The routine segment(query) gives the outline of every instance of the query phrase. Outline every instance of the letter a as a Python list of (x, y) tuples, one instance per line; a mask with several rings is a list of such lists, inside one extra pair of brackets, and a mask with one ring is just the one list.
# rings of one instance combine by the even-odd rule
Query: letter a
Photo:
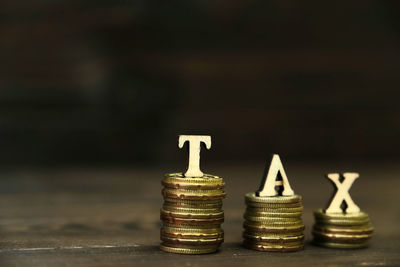
[[(283, 185), (283, 190), (282, 194), (284, 196), (293, 195), (294, 193), (290, 185), (282, 164), (280, 158), (278, 154), (273, 154), (271, 162), (269, 167), (268, 174), (264, 178), (262, 182), (259, 191), (255, 194), (260, 197), (267, 196), (275, 196), (279, 193), (275, 190), (275, 186)], [(282, 178), (282, 181), (276, 181), (279, 172)], [(266, 168), (265, 174), (268, 172)]]
[(200, 170), (200, 157), (201, 143), (204, 143), (207, 149), (211, 149), (211, 138), (210, 136), (188, 135), (181, 135), (180, 134), (178, 144), (179, 148), (183, 147), (186, 141), (190, 142), (189, 143), (189, 159), (188, 168), (185, 174), (183, 175), (186, 177), (201, 177), (205, 174)]
[[(344, 213), (342, 212), (351, 213), (356, 213), (360, 211), (360, 209), (354, 202), (348, 192), (354, 181), (359, 177), (359, 173), (342, 173), (344, 179), (340, 183), (340, 173), (332, 173), (325, 176), (335, 185), (336, 191), (334, 196), (329, 206), (325, 211), (327, 213)], [(342, 211), (341, 204), (345, 201), (347, 205), (347, 209)]]

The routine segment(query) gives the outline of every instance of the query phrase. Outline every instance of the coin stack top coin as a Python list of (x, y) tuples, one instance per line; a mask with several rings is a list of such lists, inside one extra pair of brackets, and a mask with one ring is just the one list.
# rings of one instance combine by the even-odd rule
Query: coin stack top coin
[(165, 175), (162, 181), (163, 188), (162, 193), (164, 197), (164, 203), (159, 215), (163, 224), (161, 230), (161, 240), (162, 242), (160, 247), (163, 251), (184, 254), (201, 254), (216, 252), (224, 239), (224, 233), (220, 226), (224, 220), (224, 213), (222, 209), (222, 200), (225, 196), (224, 187), (224, 182), (221, 177), (205, 174), (199, 178), (186, 177), (181, 173), (174, 173)]
[(369, 239), (372, 238), (373, 228), (370, 222), (368, 214), (361, 211), (354, 213), (326, 213), (321, 209), (319, 209), (314, 212), (315, 222), (312, 232), (314, 239), (314, 243), (321, 246), (332, 248), (359, 248), (366, 247)]
[(301, 195), (260, 197), (253, 193), (249, 193), (245, 195), (246, 210), (244, 214), (245, 221), (243, 225), (244, 229), (243, 236), (244, 240), (243, 245), (247, 248), (262, 251), (278, 251), (285, 252), (301, 250), (303, 248), (304, 236), (304, 226), (301, 217), (303, 209)]

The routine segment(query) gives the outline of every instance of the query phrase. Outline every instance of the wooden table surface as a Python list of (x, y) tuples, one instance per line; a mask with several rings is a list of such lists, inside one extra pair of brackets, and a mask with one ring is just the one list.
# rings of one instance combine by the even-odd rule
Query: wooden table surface
[[(400, 265), (400, 199), (399, 195), (400, 181), (400, 166), (399, 162), (385, 163), (368, 162), (352, 163), (319, 163), (313, 162), (285, 164), (285, 168), (294, 191), (303, 196), (304, 211), (303, 218), (306, 228), (306, 245), (305, 250), (293, 253), (271, 253), (248, 250), (241, 246), (242, 216), (244, 209), (243, 195), (247, 192), (253, 191), (258, 187), (264, 167), (262, 163), (207, 166), (210, 173), (223, 176), (226, 182), (227, 197), (224, 202), (225, 220), (223, 227), (225, 231), (225, 242), (218, 253), (207, 255), (180, 255), (165, 253), (158, 249), (160, 221), (159, 212), (162, 202), (160, 182), (164, 173), (177, 171), (172, 169), (157, 167), (128, 168), (124, 167), (29, 169), (20, 170), (14, 169), (3, 170), (0, 174), (0, 266), (121, 266), (144, 265), (182, 266), (228, 266), (261, 264), (271, 266), (387, 266)], [(312, 211), (320, 207), (324, 207), (333, 190), (331, 185), (323, 176), (324, 172), (341, 171), (360, 171), (361, 177), (354, 184), (350, 192), (353, 198), (363, 211), (368, 212), (376, 230), (368, 248), (357, 250), (341, 250), (320, 248), (310, 244), (311, 236), (310, 232), (313, 222)]]

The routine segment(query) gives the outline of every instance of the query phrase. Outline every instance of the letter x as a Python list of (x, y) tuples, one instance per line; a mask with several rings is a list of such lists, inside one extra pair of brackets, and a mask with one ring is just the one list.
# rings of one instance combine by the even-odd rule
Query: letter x
[[(348, 192), (354, 181), (359, 177), (359, 173), (343, 173), (342, 175), (344, 179), (340, 183), (340, 173), (332, 173), (325, 176), (333, 183), (336, 188), (336, 192), (329, 206), (325, 211), (327, 213), (340, 213), (344, 212), (349, 213), (356, 213), (360, 211), (360, 209), (354, 202)], [(341, 204), (345, 201), (347, 205), (347, 209), (345, 211), (341, 209)]]

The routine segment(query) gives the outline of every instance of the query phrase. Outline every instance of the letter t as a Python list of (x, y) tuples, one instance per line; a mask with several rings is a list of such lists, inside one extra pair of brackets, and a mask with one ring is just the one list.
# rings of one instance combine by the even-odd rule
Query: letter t
[(181, 135), (180, 134), (178, 144), (179, 148), (183, 147), (186, 141), (190, 142), (189, 143), (189, 159), (188, 168), (185, 174), (183, 175), (186, 177), (202, 177), (203, 173), (200, 169), (200, 157), (201, 143), (204, 143), (207, 149), (211, 149), (211, 137), (209, 136), (191, 135)]

